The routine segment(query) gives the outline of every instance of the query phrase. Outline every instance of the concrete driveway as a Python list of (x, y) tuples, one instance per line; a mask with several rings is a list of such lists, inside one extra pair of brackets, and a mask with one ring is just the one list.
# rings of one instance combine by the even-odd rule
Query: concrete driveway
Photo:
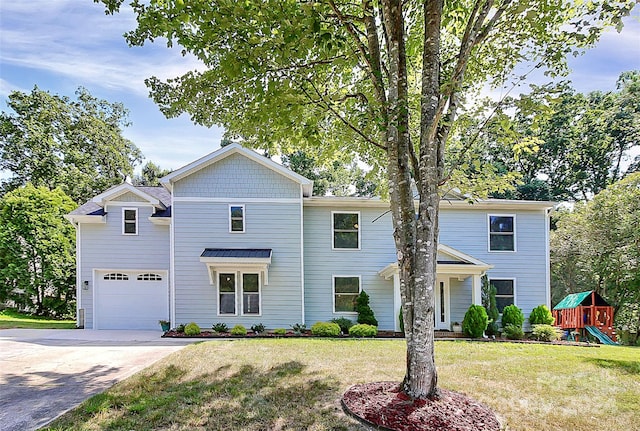
[(162, 358), (198, 340), (194, 339), (162, 339), (160, 331), (54, 330), (6, 329), (0, 331), (0, 431), (36, 430), (94, 394), (104, 391), (117, 382), (145, 368)]

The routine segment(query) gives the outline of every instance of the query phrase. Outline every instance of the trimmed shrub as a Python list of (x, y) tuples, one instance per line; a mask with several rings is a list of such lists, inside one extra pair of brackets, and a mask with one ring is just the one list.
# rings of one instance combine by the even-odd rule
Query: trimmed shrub
[(230, 334), (236, 336), (244, 336), (247, 334), (247, 330), (243, 325), (237, 324), (239, 325), (235, 325), (230, 331)]
[(349, 331), (349, 335), (355, 337), (373, 337), (377, 335), (377, 327), (375, 326), (364, 324), (357, 324), (350, 327)]
[(555, 319), (553, 317), (551, 312), (546, 305), (539, 305), (533, 309), (529, 317), (529, 321), (531, 325), (553, 325)]
[(339, 336), (341, 332), (338, 324), (330, 322), (316, 322), (311, 328), (311, 333), (316, 336), (327, 337), (334, 337)]
[(488, 317), (485, 308), (480, 305), (471, 305), (465, 314), (462, 324), (463, 332), (468, 336), (475, 338), (481, 338), (488, 324)]
[(356, 310), (358, 313), (357, 323), (364, 324), (372, 325), (378, 327), (378, 322), (375, 318), (373, 310), (369, 307), (369, 295), (364, 291), (362, 291), (357, 298), (356, 303)]
[(176, 328), (176, 332), (179, 333), (184, 333), (185, 331), (185, 324), (179, 324)]
[(539, 341), (543, 341), (547, 342), (559, 340), (561, 336), (561, 331), (557, 328), (551, 325), (547, 324), (538, 324), (533, 326), (532, 333), (533, 338)]
[(192, 336), (200, 334), (201, 331), (199, 326), (194, 322), (191, 322), (185, 326), (184, 329), (184, 333), (188, 336)]
[(273, 333), (276, 335), (286, 335), (286, 331), (287, 332), (285, 328), (277, 328), (273, 330)]
[(259, 323), (259, 324), (252, 325), (250, 329), (251, 329), (251, 331), (257, 334), (261, 334), (265, 332), (265, 327), (263, 324)]
[(303, 324), (298, 323), (291, 325), (292, 331), (293, 329), (294, 334), (299, 335), (305, 332), (306, 330), (306, 324)]
[(404, 323), (403, 312), (402, 308), (400, 308), (399, 317), (399, 324), (400, 332), (404, 333)]
[(487, 312), (488, 319), (489, 319), (487, 327), (485, 331), (488, 336), (494, 336), (498, 334), (499, 330), (498, 320), (499, 318), (499, 312), (496, 303), (495, 297), (497, 290), (495, 286), (489, 283), (488, 277), (485, 274), (482, 278), (482, 302)]
[(524, 333), (521, 326), (513, 325), (514, 324), (509, 324), (503, 327), (503, 333), (506, 337), (508, 339), (515, 340), (519, 340), (523, 338), (524, 337)]
[(339, 325), (342, 333), (345, 334), (349, 334), (350, 332), (349, 333), (350, 328), (354, 325), (354, 322), (349, 319), (344, 317), (339, 317), (341, 318), (335, 318), (330, 321), (330, 322), (335, 323)]
[(524, 316), (521, 309), (514, 305), (510, 305), (503, 308), (502, 321), (502, 325), (504, 329), (509, 325), (513, 325), (522, 328), (524, 321)]
[(223, 323), (214, 323), (212, 326), (213, 331), (217, 333), (225, 333), (229, 332), (229, 330), (227, 324)]

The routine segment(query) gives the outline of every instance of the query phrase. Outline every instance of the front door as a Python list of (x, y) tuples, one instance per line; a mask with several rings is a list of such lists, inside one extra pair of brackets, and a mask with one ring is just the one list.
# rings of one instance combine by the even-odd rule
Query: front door
[(435, 311), (434, 315), (435, 321), (435, 330), (450, 330), (450, 323), (449, 290), (449, 285), (448, 278), (444, 278), (438, 277), (436, 284), (435, 301)]

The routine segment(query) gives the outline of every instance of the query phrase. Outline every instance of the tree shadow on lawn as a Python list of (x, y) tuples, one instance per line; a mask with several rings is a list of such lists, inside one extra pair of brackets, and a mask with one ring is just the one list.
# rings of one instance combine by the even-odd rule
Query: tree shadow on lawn
[(602, 368), (616, 369), (625, 373), (630, 374), (640, 375), (640, 360), (638, 361), (621, 360), (597, 358), (583, 357), (586, 362), (590, 362)]
[(212, 373), (193, 375), (175, 365), (170, 365), (152, 374), (142, 374), (119, 384), (110, 390), (89, 399), (74, 412), (70, 412), (51, 425), (50, 429), (76, 429), (83, 426), (105, 429), (125, 429), (148, 430), (154, 429), (191, 430), (262, 430), (295, 429), (342, 430), (361, 429), (342, 412), (338, 401), (341, 395), (341, 387), (337, 380), (329, 376), (305, 371), (305, 365), (297, 361), (289, 361), (266, 370), (250, 365), (244, 365), (239, 368), (228, 365), (221, 366)]

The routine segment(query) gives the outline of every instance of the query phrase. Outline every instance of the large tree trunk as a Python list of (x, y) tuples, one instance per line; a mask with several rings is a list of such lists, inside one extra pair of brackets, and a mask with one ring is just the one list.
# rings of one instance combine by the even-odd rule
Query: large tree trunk
[[(437, 375), (434, 360), (433, 330), (434, 326), (434, 290), (436, 275), (438, 192), (437, 172), (427, 169), (426, 174), (418, 186), (421, 197), (425, 193), (426, 200), (420, 199), (419, 217), (417, 221), (411, 184), (412, 177), (411, 162), (412, 148), (409, 133), (407, 75), (403, 20), (401, 0), (384, 2), (385, 25), (388, 37), (389, 71), (387, 146), (389, 186), (394, 235), (398, 258), (403, 316), (407, 346), (407, 369), (402, 388), (411, 398), (423, 398), (437, 395)], [(422, 178), (422, 172), (413, 173)]]

